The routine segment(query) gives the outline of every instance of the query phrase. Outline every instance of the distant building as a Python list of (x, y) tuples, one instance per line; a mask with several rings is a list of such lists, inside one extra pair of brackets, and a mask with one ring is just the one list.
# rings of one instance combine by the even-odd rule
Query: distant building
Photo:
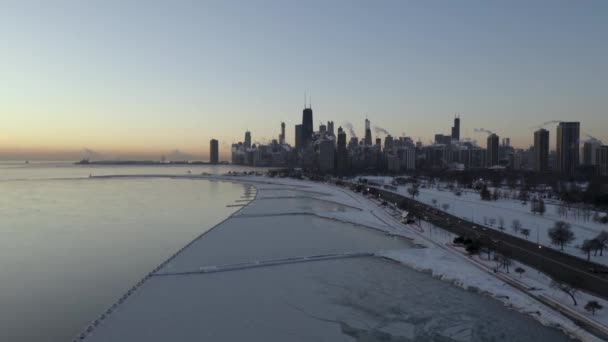
[(608, 176), (608, 145), (603, 145), (605, 146), (601, 146), (597, 154), (597, 161), (599, 169), (599, 173), (604, 176)]
[(319, 132), (322, 133), (327, 133), (327, 126), (323, 124), (320, 124), (319, 128)]
[(392, 151), (394, 146), (394, 140), (392, 136), (390, 135), (388, 135), (385, 137), (384, 146), (385, 151)]
[(596, 139), (590, 139), (585, 141), (583, 145), (583, 165), (589, 166), (594, 165), (594, 166), (599, 164), (598, 156), (602, 145), (600, 141)]
[(487, 155), (486, 159), (488, 167), (499, 165), (499, 137), (494, 132), (487, 137), (487, 150), (486, 148)]
[(244, 146), (247, 150), (247, 148), (251, 148), (251, 135), (250, 131), (246, 131), (245, 134), (244, 142)]
[(370, 146), (373, 144), (370, 126), (370, 122), (366, 117), (365, 122), (365, 145)]
[(319, 171), (324, 172), (333, 172), (335, 168), (335, 148), (334, 141), (329, 139), (321, 139), (315, 142), (317, 155), (318, 165)]
[(328, 135), (333, 136), (335, 136), (334, 127), (334, 122), (332, 121), (328, 121), (327, 125), (327, 129)]
[(301, 135), (301, 139), (302, 147), (304, 147), (311, 142), (312, 138), (313, 130), (313, 112), (311, 108), (304, 108), (302, 116)]
[(460, 139), (460, 119), (458, 115), (454, 117), (454, 125), (452, 128), (451, 135), (451, 139), (454, 140), (459, 141)]
[(218, 164), (219, 162), (219, 145), (218, 140), (214, 139), (210, 139), (210, 163), (213, 164)]
[(544, 129), (540, 129), (534, 132), (534, 160), (533, 164), (535, 172), (545, 172), (549, 171), (549, 131)]
[(580, 122), (560, 122), (557, 128), (557, 144), (556, 148), (557, 156), (557, 170), (564, 174), (573, 174), (576, 169), (579, 165), (579, 150), (580, 128)]
[(336, 163), (338, 174), (343, 174), (347, 173), (348, 169), (348, 152), (346, 144), (346, 134), (342, 128), (343, 127), (338, 127), (337, 144), (337, 150)]
[(282, 144), (286, 144), (285, 127), (285, 123), (283, 122), (281, 122), (281, 133), (279, 137), (279, 144), (284, 145)]
[(450, 145), (452, 140), (452, 136), (445, 135), (441, 134), (435, 134), (435, 144), (437, 144)]
[(295, 125), (295, 148), (297, 151), (301, 151), (303, 147), (303, 137), (302, 126), (301, 124), (299, 125)]

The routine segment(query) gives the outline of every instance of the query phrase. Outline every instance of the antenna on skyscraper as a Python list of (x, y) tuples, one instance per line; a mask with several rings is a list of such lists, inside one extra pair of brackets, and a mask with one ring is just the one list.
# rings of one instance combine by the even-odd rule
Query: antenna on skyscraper
[(310, 96), (309, 94), (309, 108), (313, 108), (312, 107), (311, 94)]
[(307, 95), (306, 97), (306, 93), (305, 91), (304, 98), (305, 102), (304, 103), (304, 108), (306, 108), (306, 101)]

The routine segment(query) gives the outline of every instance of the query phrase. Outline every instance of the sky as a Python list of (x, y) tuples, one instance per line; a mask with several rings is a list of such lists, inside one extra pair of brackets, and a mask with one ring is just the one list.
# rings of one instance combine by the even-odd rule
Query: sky
[[(608, 143), (608, 1), (433, 1), (256, 1), (160, 1), (102, 0), (79, 1), (49, 0), (0, 0), (0, 159), (74, 159), (89, 155), (99, 158), (158, 158), (162, 155), (185, 155), (197, 159), (208, 159), (209, 139), (218, 138), (223, 159), (228, 158), (229, 144), (243, 140), (244, 131), (250, 130), (254, 141), (265, 142), (278, 137), (281, 120), (287, 124), (287, 142), (294, 143), (294, 125), (300, 122), (305, 92), (311, 96), (315, 124), (332, 119), (337, 127), (351, 121), (361, 137), (365, 118), (396, 136), (406, 135), (428, 144), (435, 133), (449, 134), (455, 112), (461, 114), (461, 135), (485, 143), (485, 134), (475, 132), (475, 128), (485, 128), (510, 139), (515, 147), (529, 147), (535, 127), (549, 120), (581, 121), (581, 137), (593, 136)], [(552, 142), (554, 146), (555, 125), (548, 125)]]

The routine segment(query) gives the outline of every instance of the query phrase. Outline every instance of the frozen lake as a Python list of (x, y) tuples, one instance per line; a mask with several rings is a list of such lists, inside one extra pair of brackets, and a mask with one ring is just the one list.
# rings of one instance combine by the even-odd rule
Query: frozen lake
[[(496, 300), (467, 291), (391, 261), (372, 256), (291, 262), (294, 258), (322, 255), (409, 248), (418, 248), (408, 240), (338, 219), (320, 216), (329, 214), (364, 215), (362, 209), (335, 202), (336, 198), (322, 193), (311, 196), (301, 189), (279, 189), (275, 186), (256, 184), (258, 199), (195, 241), (164, 265), (99, 323), (86, 338), (87, 341), (157, 341), (180, 340), (243, 341), (563, 341), (570, 340), (559, 331), (542, 326), (531, 318), (509, 309)], [(285, 260), (289, 262), (260, 267), (267, 260)], [(239, 267), (225, 270), (226, 265)]]
[(198, 275), (153, 277), (86, 340), (95, 341), (356, 341), (568, 341), (566, 337), (556, 330), (543, 327), (530, 318), (508, 309), (495, 300), (466, 291), (384, 259), (368, 257), (303, 263)]

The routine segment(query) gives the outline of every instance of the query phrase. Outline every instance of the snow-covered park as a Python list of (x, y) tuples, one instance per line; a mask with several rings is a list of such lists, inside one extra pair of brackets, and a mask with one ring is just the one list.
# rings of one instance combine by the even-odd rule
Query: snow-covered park
[[(579, 248), (584, 241), (595, 238), (603, 231), (608, 232), (608, 224), (600, 223), (576, 214), (575, 209), (571, 209), (566, 213), (560, 213), (560, 206), (555, 202), (545, 201), (545, 212), (543, 215), (531, 213), (531, 201), (524, 202), (508, 198), (503, 198), (488, 201), (482, 200), (479, 192), (469, 190), (460, 192), (460, 196), (443, 185), (442, 187), (432, 186), (418, 187), (419, 194), (415, 199), (462, 218), (473, 221), (478, 224), (535, 242), (547, 247), (557, 249), (561, 249), (550, 241), (548, 231), (559, 221), (568, 222), (574, 235), (574, 240), (564, 246), (564, 252), (582, 258), (587, 258), (587, 254)], [(608, 265), (608, 251), (602, 255), (598, 252), (591, 252), (590, 260), (601, 264)], [(371, 177), (373, 181), (383, 184), (389, 184), (393, 181), (391, 177)], [(397, 187), (397, 192), (409, 197), (408, 190), (409, 185)], [(520, 225), (519, 229), (515, 228), (513, 222), (517, 220)], [(526, 230), (530, 233), (527, 237), (521, 232)], [(602, 217), (607, 214), (601, 212)]]

